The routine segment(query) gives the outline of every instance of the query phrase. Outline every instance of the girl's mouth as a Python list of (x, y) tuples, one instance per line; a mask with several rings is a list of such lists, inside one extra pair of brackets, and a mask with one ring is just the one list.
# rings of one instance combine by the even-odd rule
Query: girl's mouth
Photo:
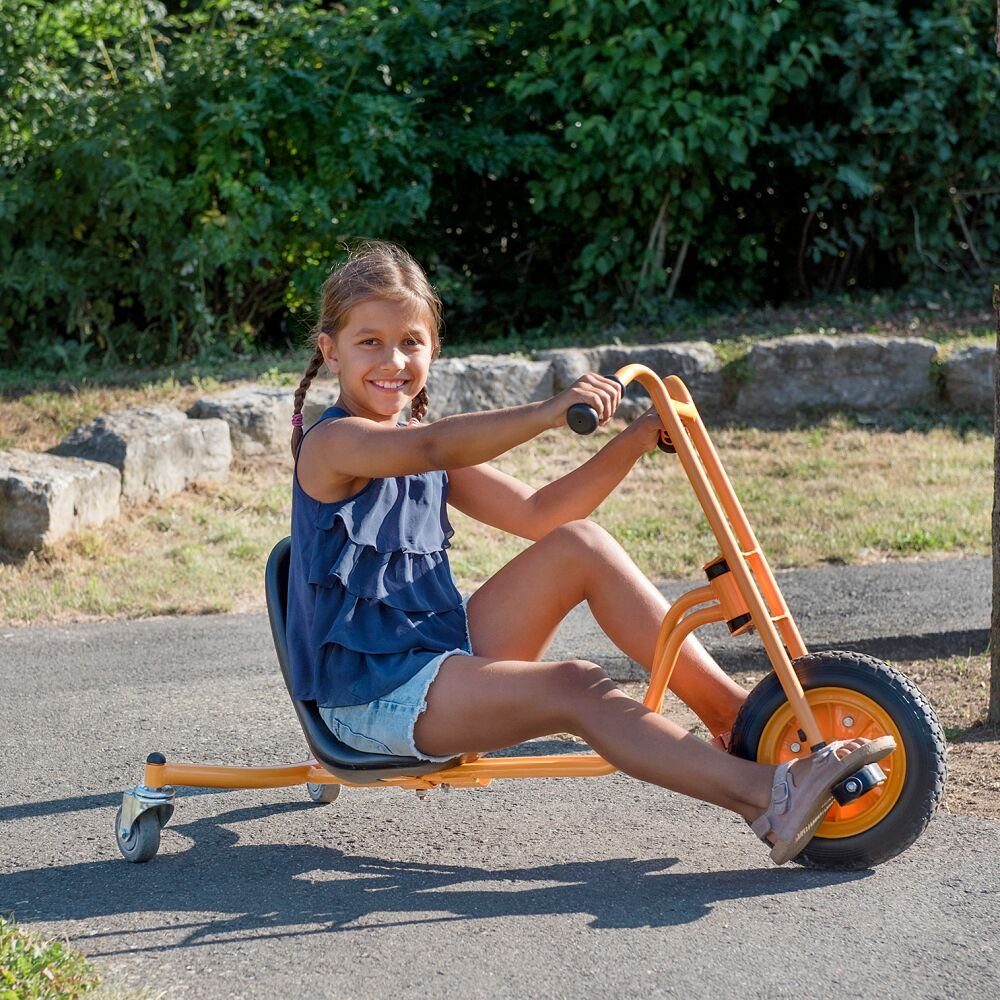
[(409, 380), (391, 379), (383, 380), (370, 380), (370, 384), (376, 387), (379, 391), (394, 395), (400, 392), (405, 386), (409, 384)]

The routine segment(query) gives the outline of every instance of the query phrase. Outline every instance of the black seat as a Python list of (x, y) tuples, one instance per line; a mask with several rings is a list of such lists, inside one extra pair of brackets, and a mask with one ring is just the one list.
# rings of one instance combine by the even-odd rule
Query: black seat
[(339, 741), (325, 724), (314, 701), (298, 701), (292, 694), (291, 677), (285, 626), (291, 538), (286, 537), (276, 544), (269, 556), (265, 573), (266, 598), (273, 640), (284, 680), (310, 749), (320, 763), (334, 775), (352, 781), (423, 774), (441, 770), (458, 763), (458, 758), (442, 763), (428, 761), (418, 758), (366, 753), (355, 749)]

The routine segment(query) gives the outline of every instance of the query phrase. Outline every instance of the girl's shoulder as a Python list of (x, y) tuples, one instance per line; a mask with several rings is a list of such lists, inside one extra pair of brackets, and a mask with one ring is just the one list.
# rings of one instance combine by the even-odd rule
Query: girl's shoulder
[[(327, 408), (305, 433), (300, 444), (293, 474), (294, 487), (312, 501), (323, 506), (359, 503), (364, 506), (380, 496), (391, 505), (410, 499), (428, 500), (435, 492), (447, 490), (447, 474), (440, 470), (384, 478), (339, 476), (331, 477), (328, 470), (316, 467), (315, 462), (317, 449), (307, 449), (303, 457), (303, 447), (309, 434), (323, 425), (327, 425), (340, 418), (352, 415), (341, 407), (332, 406)], [(398, 422), (397, 427), (407, 427), (406, 422)]]

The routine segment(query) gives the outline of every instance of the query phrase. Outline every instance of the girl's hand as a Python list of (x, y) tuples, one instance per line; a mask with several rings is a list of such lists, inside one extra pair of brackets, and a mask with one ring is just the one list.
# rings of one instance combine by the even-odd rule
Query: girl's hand
[(637, 418), (623, 431), (621, 436), (628, 436), (633, 439), (637, 453), (642, 454), (654, 450), (657, 446), (660, 439), (660, 433), (663, 428), (660, 418), (655, 406), (651, 407)]
[(611, 419), (621, 401), (622, 390), (619, 382), (595, 373), (587, 373), (578, 379), (567, 389), (549, 399), (545, 404), (550, 427), (555, 428), (566, 426), (566, 414), (569, 408), (578, 403), (583, 403), (591, 407), (598, 415), (599, 425), (604, 425)]

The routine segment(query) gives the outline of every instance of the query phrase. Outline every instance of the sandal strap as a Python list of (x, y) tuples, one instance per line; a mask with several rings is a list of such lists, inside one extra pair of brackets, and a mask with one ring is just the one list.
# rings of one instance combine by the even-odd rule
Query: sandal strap
[(769, 843), (764, 836), (773, 829), (773, 818), (788, 811), (792, 780), (789, 772), (793, 761), (789, 761), (777, 766), (773, 780), (771, 794), (771, 804), (765, 812), (750, 824), (752, 830), (764, 843)]

